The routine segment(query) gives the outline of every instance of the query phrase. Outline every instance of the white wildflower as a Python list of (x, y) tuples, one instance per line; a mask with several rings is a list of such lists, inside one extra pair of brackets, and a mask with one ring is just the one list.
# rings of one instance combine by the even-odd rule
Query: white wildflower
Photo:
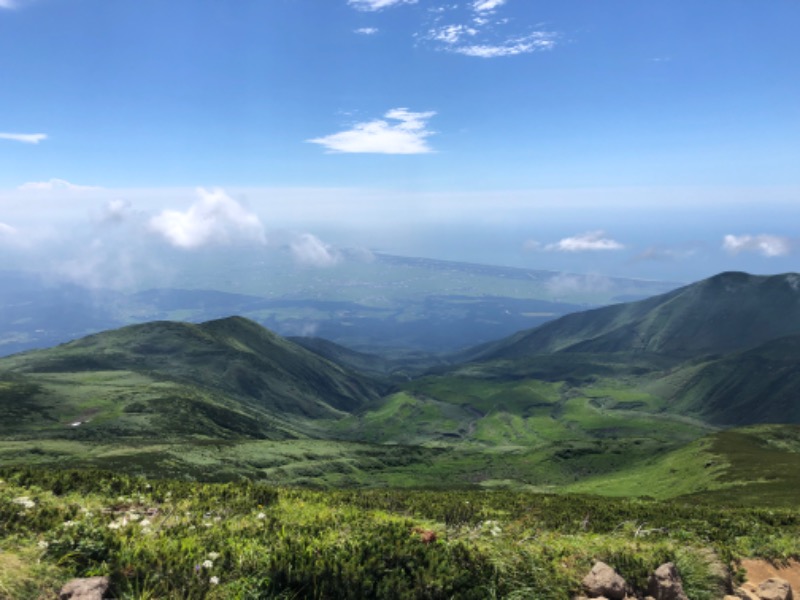
[(210, 584), (213, 585), (218, 585), (219, 583), (219, 577), (217, 576), (212, 576), (209, 580)]
[(77, 523), (71, 520), (70, 520), (63, 522), (63, 527), (68, 528), (69, 528), (73, 527), (77, 525)]
[(263, 512), (259, 512), (256, 517), (257, 519), (262, 520), (266, 518), (266, 514)]
[(43, 541), (39, 541), (37, 545), (40, 549), (44, 550), (48, 548), (49, 547), (49, 543), (47, 541), (41, 540)]
[(206, 560), (202, 563), (202, 567), (208, 569), (212, 568), (213, 566), (213, 562), (210, 560)]
[(138, 521), (141, 517), (142, 516), (137, 513), (129, 513), (128, 518), (132, 521)]
[(35, 507), (36, 503), (27, 496), (20, 496), (22, 497), (14, 498), (13, 502), (22, 506), (27, 509)]
[(140, 524), (142, 528), (146, 528), (150, 526), (151, 524), (150, 520), (148, 519), (143, 519), (140, 523)]
[(120, 523), (115, 521), (116, 522), (109, 523), (108, 526), (109, 529), (117, 530), (120, 529)]
[(211, 552), (207, 555), (210, 560), (216, 560), (221, 555), (217, 552)]

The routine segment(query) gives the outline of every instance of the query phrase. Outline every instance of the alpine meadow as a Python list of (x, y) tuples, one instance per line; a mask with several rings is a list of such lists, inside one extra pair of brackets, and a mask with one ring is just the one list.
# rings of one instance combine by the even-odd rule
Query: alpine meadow
[(632, 3), (621, 0), (247, 0), (211, 3), (188, 0), (0, 0), (0, 600), (791, 600), (800, 596), (800, 86), (800, 5), (791, 0), (681, 0)]

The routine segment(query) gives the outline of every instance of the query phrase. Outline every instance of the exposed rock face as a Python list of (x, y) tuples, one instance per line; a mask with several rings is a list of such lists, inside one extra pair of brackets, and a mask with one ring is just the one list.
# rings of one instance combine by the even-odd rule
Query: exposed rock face
[(756, 593), (760, 600), (793, 600), (793, 594), (790, 584), (784, 579), (774, 577), (766, 580), (757, 586)]
[(602, 562), (598, 561), (594, 565), (588, 575), (583, 579), (582, 584), (588, 595), (592, 598), (599, 598), (604, 597), (610, 600), (625, 600), (627, 585), (624, 579), (610, 566)]
[(93, 577), (85, 578), (73, 579), (63, 586), (59, 594), (59, 600), (102, 600), (107, 596), (109, 585), (109, 581), (108, 577)]
[(648, 588), (648, 594), (656, 600), (689, 600), (684, 591), (682, 585), (682, 581), (674, 564), (670, 562), (664, 564), (657, 568), (650, 578)]

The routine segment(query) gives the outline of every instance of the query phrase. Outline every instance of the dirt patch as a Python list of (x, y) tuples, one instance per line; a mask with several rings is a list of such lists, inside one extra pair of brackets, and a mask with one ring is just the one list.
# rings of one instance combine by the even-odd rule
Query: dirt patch
[(747, 581), (742, 587), (749, 590), (754, 590), (758, 584), (771, 577), (779, 577), (787, 581), (791, 585), (794, 597), (800, 596), (800, 562), (792, 560), (785, 566), (777, 566), (765, 560), (746, 559), (742, 561), (742, 566), (745, 570), (747, 574)]

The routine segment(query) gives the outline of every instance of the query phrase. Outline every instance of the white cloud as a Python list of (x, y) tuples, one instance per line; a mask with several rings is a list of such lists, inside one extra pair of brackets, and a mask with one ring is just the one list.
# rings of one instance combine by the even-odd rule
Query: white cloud
[(787, 255), (791, 249), (791, 243), (789, 239), (784, 237), (764, 234), (758, 235), (744, 235), (738, 236), (729, 234), (724, 236), (723, 245), (723, 249), (732, 254), (737, 254), (744, 251), (755, 252), (759, 253), (766, 257), (774, 257)]
[[(433, 25), (422, 38), (434, 43), (442, 50), (467, 56), (483, 58), (493, 58), (525, 54), (553, 49), (556, 45), (557, 33), (548, 31), (534, 30), (530, 27), (518, 28), (514, 31), (516, 21), (497, 15), (498, 11), (506, 4), (506, 0), (473, 0), (467, 4), (450, 4), (431, 12)], [(449, 25), (444, 19), (450, 20)]]
[[(38, 133), (32, 134), (8, 133), (0, 133), (0, 139), (4, 139), (19, 142), (33, 144), (37, 144), (47, 138), (47, 134)], [(14, 6), (8, 5), (0, 5), (0, 7), (7, 8), (11, 8)]]
[(21, 191), (34, 191), (39, 192), (60, 191), (92, 191), (102, 189), (95, 186), (87, 186), (74, 184), (62, 179), (50, 179), (49, 181), (39, 182), (30, 182), (20, 185), (17, 189)]
[(378, 28), (372, 27), (366, 27), (362, 28), (359, 28), (354, 30), (355, 33), (365, 35), (374, 35), (378, 33), (379, 32)]
[(456, 53), (468, 56), (484, 58), (491, 58), (526, 54), (538, 51), (550, 50), (555, 47), (554, 34), (547, 32), (536, 32), (527, 36), (507, 40), (500, 44), (478, 44), (455, 47), (451, 50)]
[(578, 235), (571, 237), (565, 238), (556, 243), (547, 245), (543, 248), (548, 251), (571, 252), (600, 251), (619, 250), (625, 248), (622, 244), (610, 238), (604, 237), (606, 232), (598, 230)]
[(357, 10), (366, 11), (376, 11), (393, 6), (404, 4), (415, 4), (418, 0), (348, 0), (348, 4)]
[(213, 244), (227, 244), (241, 241), (261, 243), (265, 243), (266, 239), (263, 227), (257, 215), (248, 211), (219, 188), (209, 191), (199, 187), (197, 193), (201, 198), (185, 212), (173, 210), (165, 210), (150, 219), (149, 224), (151, 230), (159, 234), (172, 245), (180, 248), (191, 249)]
[(393, 123), (380, 119), (355, 124), (352, 129), (322, 137), (308, 140), (308, 142), (322, 145), (332, 152), (351, 153), (413, 154), (420, 154), (432, 152), (425, 139), (434, 132), (426, 130), (427, 120), (435, 115), (435, 111), (423, 112), (412, 112), (405, 108), (396, 108), (385, 113), (384, 118), (395, 122)]
[(429, 39), (447, 44), (456, 44), (465, 36), (474, 36), (479, 33), (477, 29), (463, 25), (447, 25), (429, 31)]
[(341, 258), (340, 254), (332, 247), (326, 244), (312, 234), (307, 233), (299, 235), (296, 239), (291, 242), (290, 247), (293, 257), (298, 263), (309, 266), (322, 267), (330, 267), (340, 262)]
[(506, 0), (475, 0), (472, 5), (474, 10), (478, 12), (489, 11), (495, 10), (498, 7), (505, 4)]

